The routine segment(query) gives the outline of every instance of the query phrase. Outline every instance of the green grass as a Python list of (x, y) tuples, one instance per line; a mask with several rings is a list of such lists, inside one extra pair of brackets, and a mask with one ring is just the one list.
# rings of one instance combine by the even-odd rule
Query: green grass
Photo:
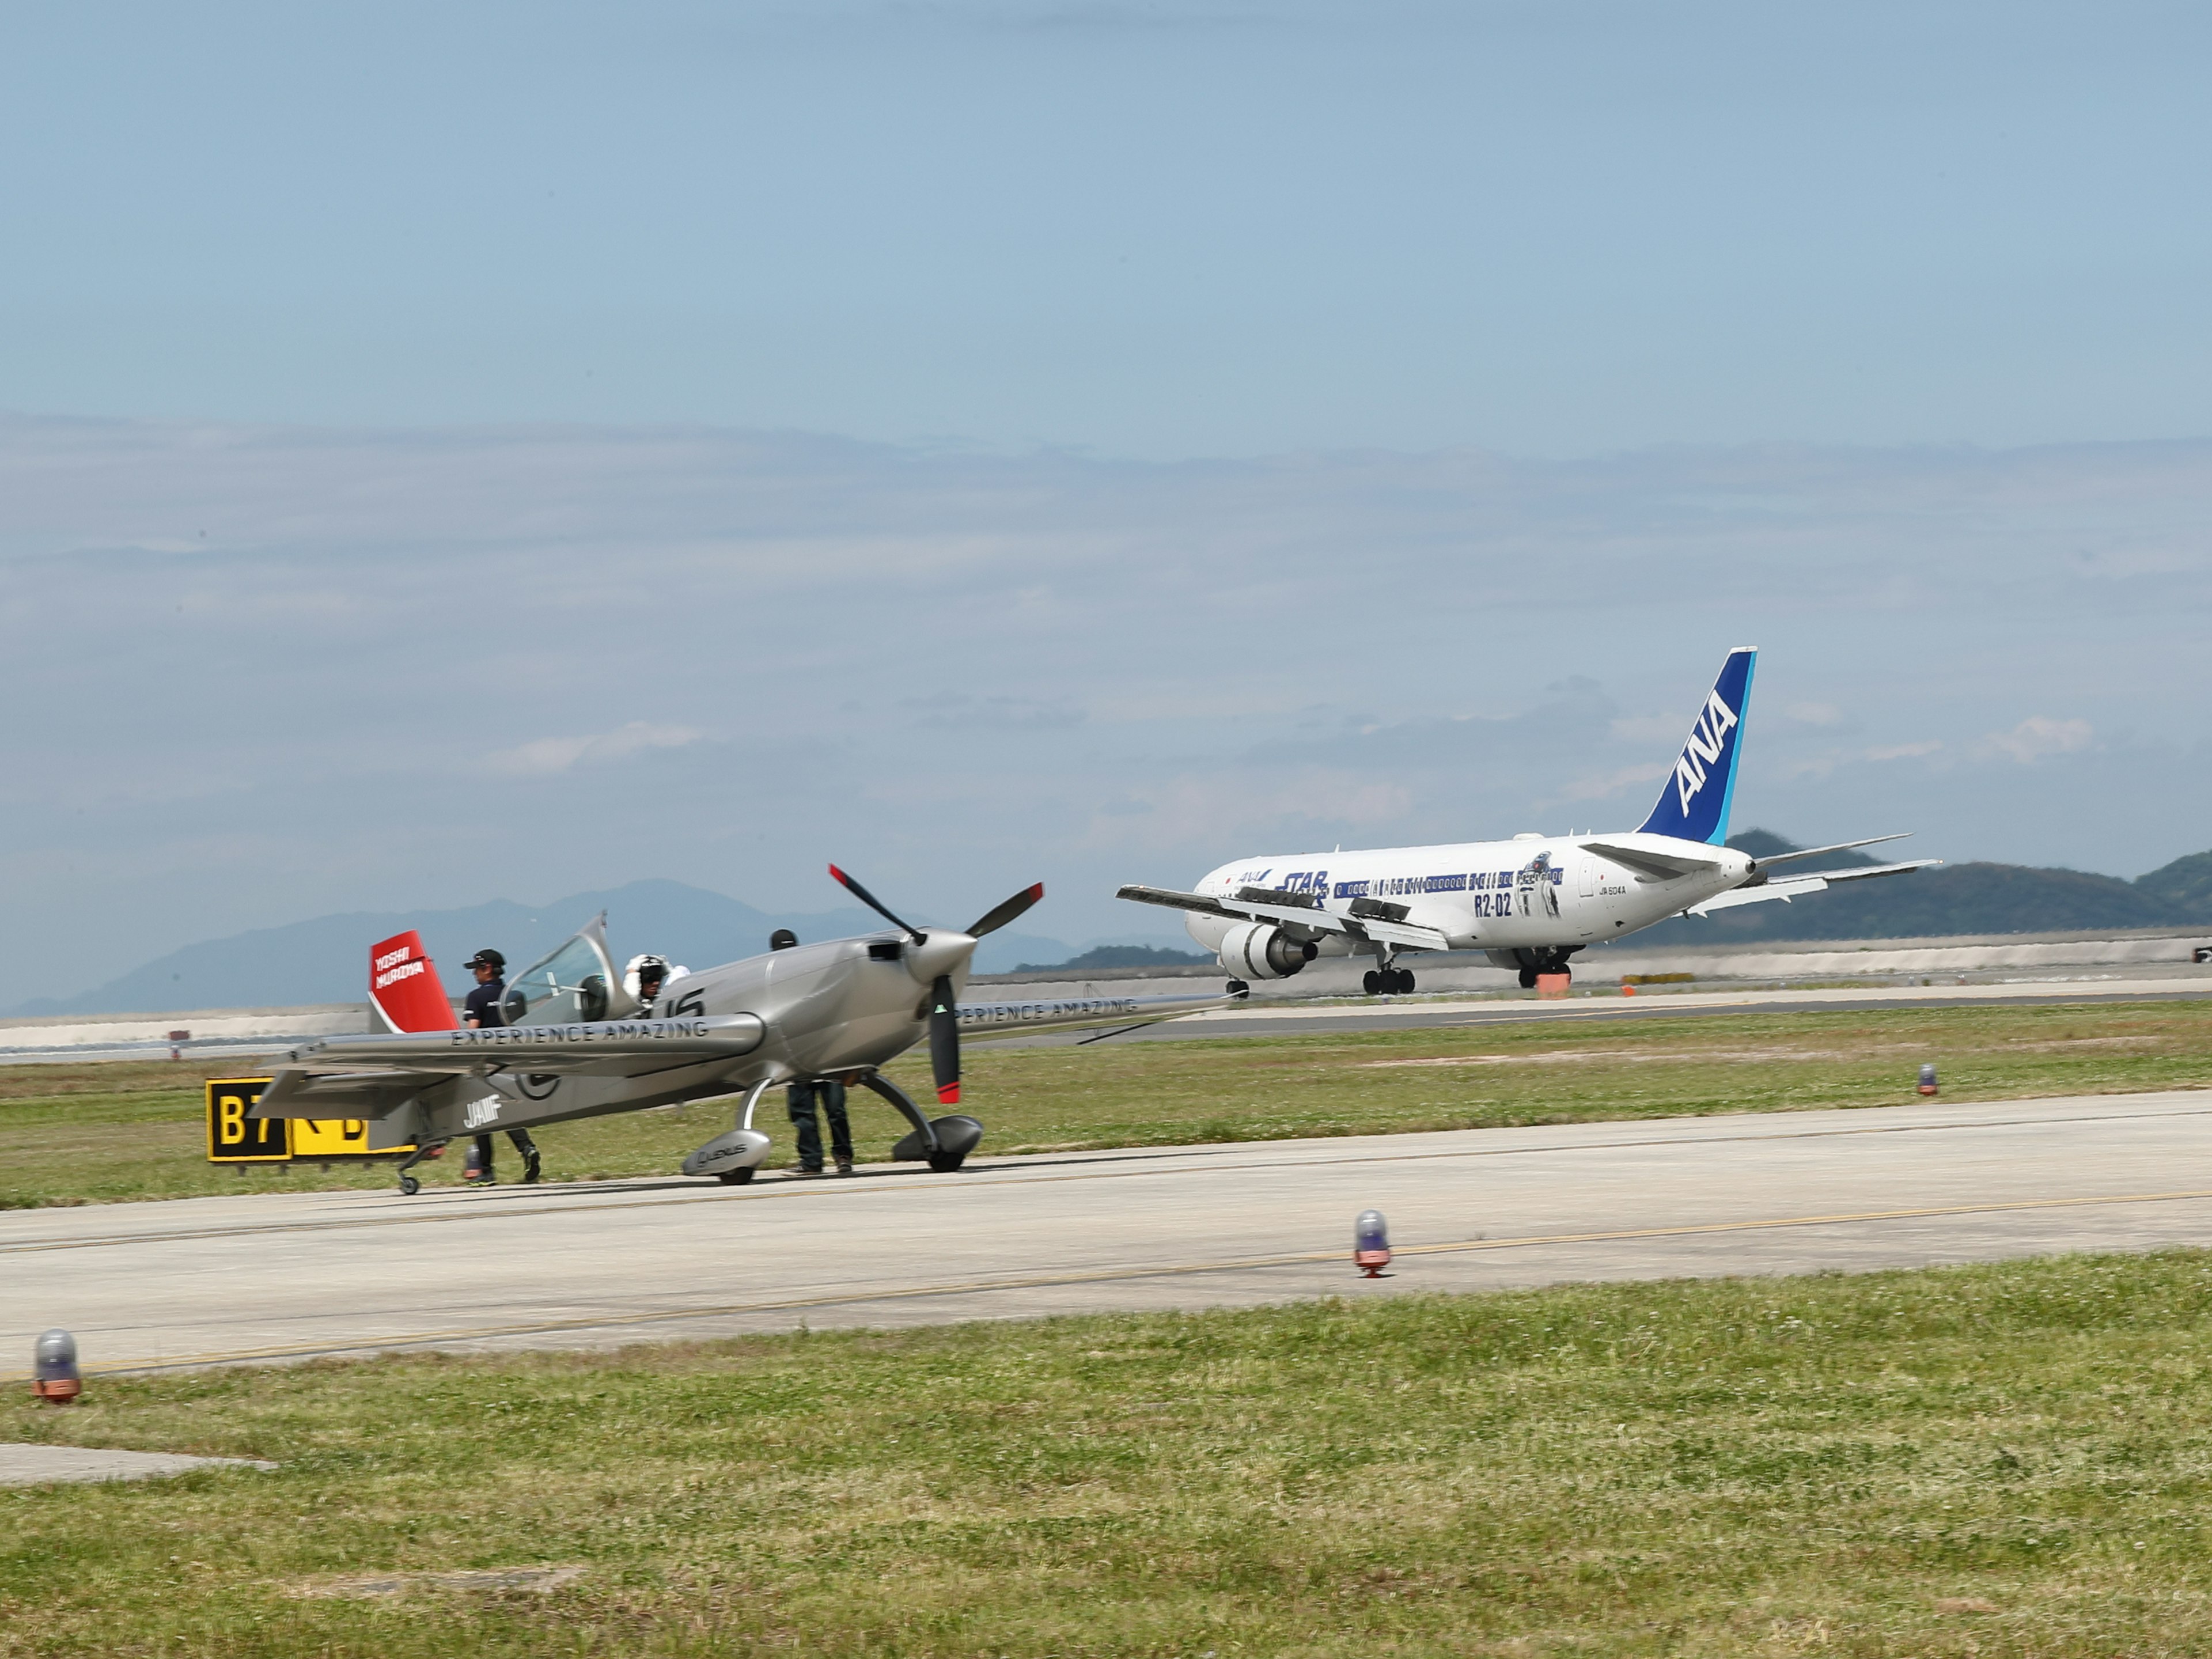
[[(2212, 1000), (2046, 1007), (1903, 1008), (1480, 1026), (1474, 1028), (1020, 1049), (969, 1046), (967, 1106), (987, 1123), (986, 1154), (1749, 1111), (1886, 1105), (1911, 1099), (1917, 1065), (1936, 1061), (1947, 1098), (1972, 1100), (2212, 1085)], [(187, 1064), (149, 1063), (0, 1067), (0, 1207), (251, 1191), (389, 1185), (391, 1167), (232, 1170), (204, 1160), (200, 1071)], [(731, 1123), (732, 1101), (551, 1127), (539, 1133), (550, 1179), (568, 1180), (673, 1171), (687, 1152)], [(862, 1158), (883, 1158), (904, 1127), (878, 1101), (855, 1092), (855, 1128)], [(911, 1091), (927, 1098), (925, 1062), (909, 1059), (893, 1069)], [(787, 1160), (790, 1134), (773, 1099), (763, 1121)], [(423, 1170), (431, 1181), (458, 1179), (459, 1152)], [(517, 1163), (502, 1138), (498, 1151), (510, 1177)]]
[[(1528, 1293), (1328, 1302), (1242, 1312), (789, 1336), (580, 1355), (379, 1361), (94, 1382), (86, 1406), (61, 1411), (0, 1401), (0, 1437), (258, 1456), (283, 1466), (126, 1486), (0, 1491), (0, 1655), (693, 1655), (782, 1648), (825, 1655), (1877, 1656), (2198, 1656), (2212, 1649), (2212, 1258), (2172, 1253), (1847, 1277), (1562, 1288)], [(422, 1588), (382, 1601), (329, 1594), (350, 1577), (546, 1565), (583, 1569), (548, 1594)]]

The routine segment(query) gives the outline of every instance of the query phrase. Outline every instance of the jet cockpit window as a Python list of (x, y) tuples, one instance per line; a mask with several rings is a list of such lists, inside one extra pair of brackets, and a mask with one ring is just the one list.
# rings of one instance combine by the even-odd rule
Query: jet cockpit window
[(515, 975), (501, 1000), (501, 1012), (508, 1025), (555, 1024), (604, 1020), (608, 1015), (611, 966), (588, 936), (578, 935), (539, 963)]

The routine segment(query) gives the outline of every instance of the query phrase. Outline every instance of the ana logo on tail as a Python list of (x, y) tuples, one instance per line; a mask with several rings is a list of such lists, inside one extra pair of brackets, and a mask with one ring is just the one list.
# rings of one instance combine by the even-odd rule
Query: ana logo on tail
[(1717, 845), (1725, 842), (1756, 656), (1754, 647), (1739, 647), (1730, 653), (1700, 707), (1665, 786), (1639, 831)]
[(1705, 765), (1718, 763), (1725, 734), (1738, 724), (1738, 718), (1716, 689), (1709, 693), (1707, 707), (1694, 725), (1674, 770), (1680, 809), (1686, 818), (1692, 800), (1706, 782)]

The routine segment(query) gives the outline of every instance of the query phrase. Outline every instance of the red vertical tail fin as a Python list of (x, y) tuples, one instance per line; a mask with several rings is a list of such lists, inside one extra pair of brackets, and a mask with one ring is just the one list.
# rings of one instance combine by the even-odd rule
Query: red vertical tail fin
[(430, 958), (427, 956), (417, 932), (410, 930), (371, 946), (370, 993), (372, 1002), (386, 1024), (396, 1032), (426, 1032), (456, 1030), (457, 1023)]

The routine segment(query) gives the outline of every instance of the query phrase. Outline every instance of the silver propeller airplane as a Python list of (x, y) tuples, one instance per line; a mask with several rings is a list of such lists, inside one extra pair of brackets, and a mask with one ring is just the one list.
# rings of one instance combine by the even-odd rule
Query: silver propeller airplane
[(389, 1032), (337, 1036), (289, 1051), (251, 1113), (258, 1118), (368, 1119), (370, 1150), (417, 1148), (400, 1166), (400, 1189), (411, 1195), (420, 1186), (409, 1170), (431, 1150), (462, 1135), (521, 1128), (726, 1095), (739, 1095), (736, 1125), (685, 1158), (684, 1174), (749, 1182), (772, 1144), (753, 1123), (757, 1106), (773, 1086), (827, 1078), (872, 1090), (911, 1125), (892, 1158), (957, 1170), (981, 1139), (984, 1126), (962, 1113), (930, 1119), (880, 1068), (927, 1038), (939, 1105), (960, 1103), (960, 1040), (1091, 1027), (1133, 1027), (1238, 1002), (1243, 989), (1196, 995), (962, 1004), (977, 942), (1042, 898), (1041, 883), (1007, 899), (963, 931), (916, 928), (899, 918), (834, 864), (830, 874), (896, 930), (771, 952), (669, 981), (652, 1003), (641, 1004), (613, 967), (602, 916), (510, 981), (501, 1028), (460, 1029), (416, 934), (400, 934), (372, 948), (371, 997)]

